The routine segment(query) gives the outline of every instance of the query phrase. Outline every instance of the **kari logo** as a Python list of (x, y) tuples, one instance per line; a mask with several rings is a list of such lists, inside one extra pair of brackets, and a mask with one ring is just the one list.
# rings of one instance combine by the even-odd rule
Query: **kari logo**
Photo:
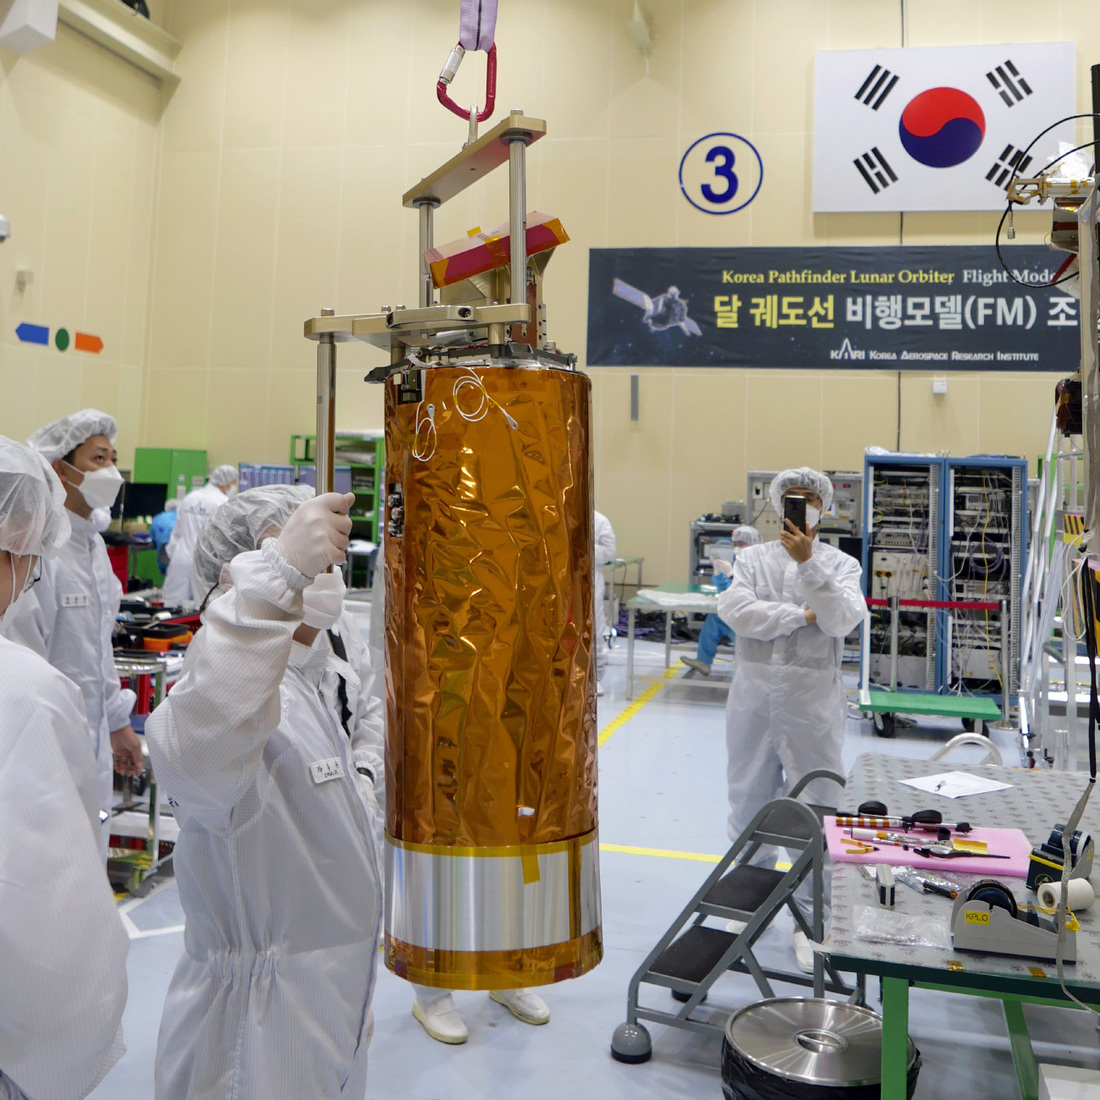
[(978, 102), (966, 92), (950, 87), (936, 87), (920, 93), (909, 102), (902, 113), (899, 125), (899, 137), (907, 153), (921, 164), (935, 168), (951, 168), (968, 160), (981, 146), (986, 130), (985, 116)]

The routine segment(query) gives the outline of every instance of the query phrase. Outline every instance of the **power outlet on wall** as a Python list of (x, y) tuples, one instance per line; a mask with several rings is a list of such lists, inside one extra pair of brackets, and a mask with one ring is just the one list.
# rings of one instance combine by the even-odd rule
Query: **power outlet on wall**
[(932, 391), (933, 395), (946, 395), (947, 391), (947, 380), (946, 376), (934, 376), (932, 383)]

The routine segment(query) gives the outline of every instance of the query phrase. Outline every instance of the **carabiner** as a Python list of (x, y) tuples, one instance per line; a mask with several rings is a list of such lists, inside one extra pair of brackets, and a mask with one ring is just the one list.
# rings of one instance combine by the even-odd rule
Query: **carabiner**
[[(452, 52), (437, 82), (437, 98), (442, 105), (462, 119), (469, 120), (472, 112), (455, 103), (446, 90), (456, 74), (465, 51), (459, 43)], [(495, 42), (487, 53), (485, 107), (475, 115), (478, 123), (485, 122), (491, 115), (495, 107), (497, 68), (497, 53)]]

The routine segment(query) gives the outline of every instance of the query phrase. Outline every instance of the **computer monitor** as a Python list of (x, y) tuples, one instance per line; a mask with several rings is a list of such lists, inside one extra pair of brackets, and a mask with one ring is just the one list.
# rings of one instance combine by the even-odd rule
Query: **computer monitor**
[(156, 515), (164, 510), (167, 493), (167, 485), (156, 483), (125, 483), (122, 495), (122, 518), (127, 519)]

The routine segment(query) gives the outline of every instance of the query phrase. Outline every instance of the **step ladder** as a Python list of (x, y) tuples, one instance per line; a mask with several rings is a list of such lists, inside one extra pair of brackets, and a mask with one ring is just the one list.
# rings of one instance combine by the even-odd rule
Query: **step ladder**
[[(799, 802), (798, 796), (812, 780), (827, 778), (844, 787), (844, 778), (830, 771), (818, 770), (805, 775), (786, 798), (774, 800), (760, 810), (646, 958), (629, 982), (626, 1021), (615, 1030), (611, 1045), (612, 1057), (627, 1063), (646, 1062), (652, 1054), (652, 1044), (643, 1020), (705, 1033), (724, 1033), (725, 1017), (718, 1024), (692, 1018), (695, 1009), (704, 1002), (712, 985), (728, 970), (751, 974), (763, 998), (774, 998), (771, 980), (813, 988), (813, 997), (824, 997), (825, 990), (862, 1001), (862, 981), (854, 990), (844, 983), (823, 954), (815, 952), (813, 976), (763, 967), (753, 952), (757, 940), (783, 909), (790, 911), (797, 926), (814, 942), (824, 939), (824, 875), (825, 845), (822, 819), (836, 809)], [(667, 988), (682, 1007), (664, 1010), (639, 1005), (639, 990), (645, 984)], [(794, 859), (788, 872), (751, 864), (761, 848), (785, 848)], [(795, 891), (807, 880), (811, 883), (812, 913), (808, 922), (794, 900)], [(746, 922), (740, 934), (728, 931), (724, 925), (732, 919)], [(706, 926), (707, 917), (721, 920), (722, 927)]]

